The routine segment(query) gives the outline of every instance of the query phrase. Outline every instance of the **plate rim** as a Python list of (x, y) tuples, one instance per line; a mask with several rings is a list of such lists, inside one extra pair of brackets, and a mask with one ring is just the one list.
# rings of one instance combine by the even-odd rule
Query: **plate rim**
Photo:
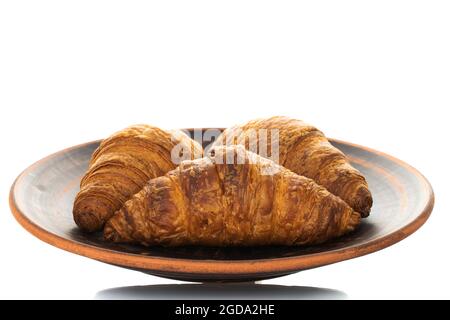
[(50, 159), (73, 150), (102, 141), (96, 140), (72, 146), (53, 153), (37, 161), (25, 169), (15, 180), (11, 187), (9, 195), (9, 203), (13, 216), (24, 229), (42, 241), (63, 250), (103, 262), (124, 267), (140, 269), (148, 271), (154, 271), (189, 274), (219, 274), (240, 275), (244, 274), (253, 275), (283, 272), (288, 273), (327, 265), (363, 256), (383, 249), (395, 244), (409, 236), (419, 229), (429, 218), (434, 207), (435, 197), (432, 186), (423, 174), (415, 168), (402, 160), (380, 151), (360, 145), (337, 139), (329, 138), (330, 141), (354, 147), (389, 159), (407, 170), (421, 181), (424, 188), (428, 194), (428, 198), (420, 214), (411, 222), (395, 231), (380, 238), (372, 240), (365, 244), (298, 256), (241, 260), (215, 260), (211, 259), (197, 260), (181, 258), (146, 256), (112, 250), (64, 238), (45, 229), (31, 221), (19, 208), (15, 200), (15, 191), (21, 178), (36, 167), (41, 165)]

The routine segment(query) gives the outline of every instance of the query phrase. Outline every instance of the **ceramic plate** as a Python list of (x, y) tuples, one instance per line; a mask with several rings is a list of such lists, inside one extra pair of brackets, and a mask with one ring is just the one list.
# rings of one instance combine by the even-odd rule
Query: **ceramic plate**
[(374, 199), (374, 205), (370, 217), (365, 219), (357, 231), (349, 235), (322, 245), (299, 247), (210, 248), (200, 247), (188, 247), (172, 248), (131, 246), (107, 243), (102, 240), (101, 234), (85, 234), (77, 228), (72, 218), (72, 207), (74, 198), (79, 189), (79, 183), (88, 166), (88, 162), (99, 141), (92, 142), (69, 148), (49, 156), (32, 165), (19, 176), (11, 188), (10, 199), (10, 206), (15, 217), (22, 226), (38, 238), (52, 245), (71, 252), (107, 263), (163, 277), (191, 281), (248, 281), (272, 278), (361, 256), (387, 247), (407, 237), (425, 223), (433, 208), (434, 198), (431, 186), (421, 174), (409, 165), (393, 157), (365, 147), (331, 139), (332, 143), (349, 157), (353, 165), (362, 172), (367, 179)]

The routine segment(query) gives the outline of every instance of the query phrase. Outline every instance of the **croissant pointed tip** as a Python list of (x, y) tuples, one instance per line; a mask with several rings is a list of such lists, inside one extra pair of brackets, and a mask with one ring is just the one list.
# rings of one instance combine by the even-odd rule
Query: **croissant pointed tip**
[(358, 199), (358, 202), (354, 207), (355, 210), (360, 213), (361, 217), (364, 218), (368, 217), (371, 211), (371, 208), (373, 204), (373, 199), (371, 194), (369, 190), (366, 186), (361, 186), (358, 190), (356, 199)]
[(118, 241), (119, 236), (117, 232), (114, 228), (110, 223), (107, 223), (104, 228), (103, 236), (104, 240), (113, 242)]
[(97, 231), (101, 229), (103, 225), (96, 214), (92, 212), (86, 211), (88, 212), (85, 211), (81, 212), (77, 213), (79, 214), (74, 214), (74, 219), (77, 225), (82, 229), (87, 232), (93, 232)]
[(362, 217), (360, 213), (355, 212), (351, 215), (349, 223), (347, 228), (348, 228), (347, 232), (351, 232), (355, 230), (358, 226), (360, 224), (361, 220)]

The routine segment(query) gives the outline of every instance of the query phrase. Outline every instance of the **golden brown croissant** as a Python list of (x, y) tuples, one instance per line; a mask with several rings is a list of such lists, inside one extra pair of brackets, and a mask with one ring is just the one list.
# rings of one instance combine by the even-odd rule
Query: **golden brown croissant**
[(90, 232), (100, 230), (104, 224), (130, 197), (141, 189), (151, 179), (163, 175), (178, 165), (171, 160), (171, 153), (175, 145), (183, 148), (184, 156), (190, 159), (202, 156), (202, 149), (200, 145), (180, 131), (165, 131), (158, 128), (146, 125), (135, 125), (118, 132), (102, 142), (92, 156), (88, 170), (80, 184), (80, 191), (76, 197), (73, 210), (74, 219), (78, 226), (84, 230)]
[[(278, 163), (298, 174), (312, 179), (345, 201), (365, 218), (369, 215), (373, 200), (366, 181), (362, 174), (350, 164), (346, 156), (340, 151), (329, 143), (323, 133), (316, 128), (302, 121), (284, 117), (278, 116), (271, 118), (251, 121), (246, 124), (229, 128), (218, 138), (214, 145), (231, 144), (241, 144), (253, 151), (257, 151), (250, 148), (250, 140), (254, 134), (258, 134), (260, 129), (266, 129), (268, 132), (262, 132), (269, 157), (271, 152), (271, 129), (278, 129), (279, 138), (279, 158)], [(256, 139), (261, 139), (259, 134)]]
[[(151, 180), (140, 192), (135, 195), (105, 224), (104, 233), (105, 239), (116, 242), (171, 246), (188, 245), (223, 246), (286, 245), (296, 245), (320, 243), (351, 231), (360, 223), (360, 214), (356, 212), (344, 201), (310, 179), (300, 176), (269, 160), (247, 151), (241, 146), (215, 147), (214, 154), (204, 158), (191, 161), (183, 161), (179, 167), (163, 176)], [(224, 157), (232, 159), (231, 164), (224, 163)]]

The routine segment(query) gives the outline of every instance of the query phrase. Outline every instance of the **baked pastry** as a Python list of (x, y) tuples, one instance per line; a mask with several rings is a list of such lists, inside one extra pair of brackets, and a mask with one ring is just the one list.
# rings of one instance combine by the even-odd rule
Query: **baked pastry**
[(259, 130), (263, 129), (262, 134), (264, 147), (268, 149), (268, 155), (271, 156), (271, 130), (278, 129), (279, 149), (279, 164), (298, 174), (312, 179), (319, 184), (348, 203), (353, 209), (365, 217), (369, 215), (373, 201), (366, 181), (363, 175), (351, 165), (346, 156), (329, 142), (323, 133), (316, 128), (302, 121), (280, 116), (264, 119), (254, 120), (242, 125), (235, 126), (227, 129), (217, 139), (214, 146), (226, 144), (241, 144), (253, 151), (251, 147), (256, 146), (250, 144), (251, 138), (255, 137), (260, 140)]
[[(191, 159), (202, 156), (202, 149), (199, 144), (180, 131), (166, 131), (147, 125), (134, 125), (114, 134), (102, 142), (91, 158), (88, 171), (80, 182), (80, 190), (75, 199), (73, 210), (73, 216), (76, 223), (81, 229), (90, 232), (101, 230), (105, 222), (134, 194), (140, 190), (151, 179), (162, 175), (175, 168), (178, 164), (172, 161), (172, 150), (180, 150), (184, 151), (183, 157)], [(175, 145), (182, 148), (174, 149)]]
[(136, 243), (148, 246), (155, 245), (171, 246), (190, 245), (223, 246), (296, 245), (320, 243), (352, 231), (360, 223), (360, 214), (356, 212), (344, 201), (313, 181), (246, 150), (243, 146), (216, 147), (208, 157), (191, 161), (183, 161), (179, 167), (163, 176), (150, 180), (148, 184), (109, 219), (104, 228), (104, 239), (115, 242)]

